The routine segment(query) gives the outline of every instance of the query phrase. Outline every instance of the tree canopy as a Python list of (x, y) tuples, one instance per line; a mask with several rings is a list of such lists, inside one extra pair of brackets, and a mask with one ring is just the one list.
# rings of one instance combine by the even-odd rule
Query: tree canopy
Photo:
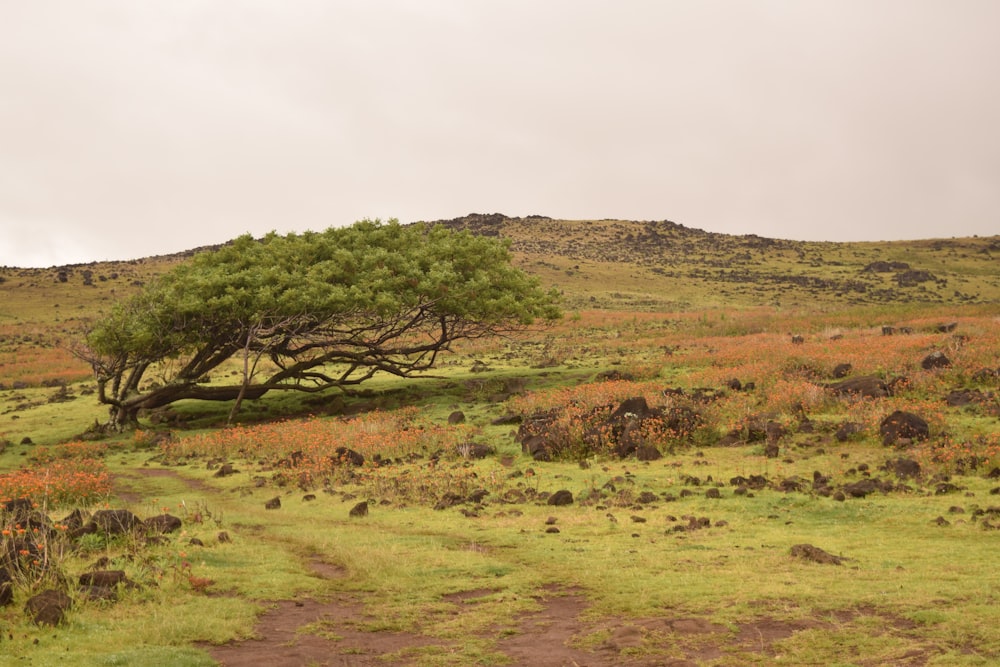
[[(137, 423), (139, 410), (159, 408), (184, 398), (234, 402), (233, 415), (243, 399), (254, 399), (274, 390), (313, 392), (359, 384), (381, 371), (406, 378), (430, 369), (452, 341), (508, 333), (560, 316), (555, 292), (542, 290), (537, 280), (511, 265), (507, 242), (434, 226), (365, 220), (345, 228), (286, 235), (272, 233), (258, 240), (246, 234), (217, 250), (200, 253), (148, 285), (139, 294), (118, 304), (89, 331), (81, 355), (93, 366), (101, 402), (110, 406), (110, 426), (120, 428)], [(242, 363), (241, 380), (233, 385), (204, 382), (209, 373), (234, 357)]]

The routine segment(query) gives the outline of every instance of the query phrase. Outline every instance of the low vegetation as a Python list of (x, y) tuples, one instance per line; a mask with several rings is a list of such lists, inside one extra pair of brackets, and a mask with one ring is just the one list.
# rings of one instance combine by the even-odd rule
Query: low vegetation
[[(59, 664), (210, 665), (220, 661), (296, 659), (302, 664), (537, 664), (540, 655), (556, 664), (696, 664), (987, 665), (1000, 659), (994, 555), (1000, 538), (1000, 330), (995, 299), (950, 301), (925, 283), (927, 299), (816, 299), (809, 305), (665, 307), (669, 293), (634, 298), (645, 305), (623, 308), (628, 275), (663, 259), (633, 241), (652, 232), (705, 252), (715, 243), (719, 263), (753, 240), (776, 263), (794, 244), (691, 233), (661, 224), (601, 222), (592, 235), (621, 232), (629, 253), (600, 260), (621, 265), (621, 284), (584, 282), (591, 226), (548, 239), (580, 254), (563, 283), (546, 277), (574, 307), (561, 322), (501, 338), (456, 341), (429, 380), (375, 375), (356, 393), (268, 394), (247, 403), (229, 427), (232, 404), (183, 401), (139, 414), (140, 430), (108, 437), (89, 427), (107, 415), (68, 356), (65, 369), (42, 370), (36, 353), (85, 331), (115, 278), (76, 286), (86, 307), (69, 324), (30, 306), (32, 290), (69, 289), (79, 268), (48, 285), (38, 274), (13, 291), (25, 311), (6, 333), (0, 395), (1, 609), (5, 655), (28, 664)], [(452, 223), (504, 236), (533, 222), (485, 217)], [(922, 268), (933, 241), (882, 253), (883, 260)], [(875, 261), (867, 245), (827, 245), (826, 255)], [(537, 247), (511, 233), (515, 261), (530, 269)], [(128, 265), (141, 283), (181, 257)], [(240, 378), (240, 363), (229, 362), (213, 372), (213, 384)], [(943, 241), (947, 247), (990, 247), (990, 238)], [(981, 295), (998, 273), (980, 269)], [(13, 332), (22, 324), (32, 330), (29, 343)], [(569, 255), (553, 253), (544, 260), (556, 267)], [(111, 276), (111, 266), (96, 265), (90, 274)], [(941, 278), (947, 268), (927, 263), (926, 270)], [(540, 231), (566, 223), (537, 220)], [(692, 304), (713, 297), (690, 292)]]

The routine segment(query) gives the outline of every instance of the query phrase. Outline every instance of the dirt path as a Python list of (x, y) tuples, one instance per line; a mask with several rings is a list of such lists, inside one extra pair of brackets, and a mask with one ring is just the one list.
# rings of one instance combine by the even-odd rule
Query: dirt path
[[(387, 631), (371, 632), (358, 627), (375, 619), (365, 613), (362, 605), (349, 597), (339, 596), (325, 601), (307, 600), (278, 602), (260, 617), (256, 631), (259, 638), (216, 647), (207, 647), (212, 657), (226, 667), (254, 667), (261, 665), (280, 667), (299, 667), (303, 665), (363, 667), (392, 664), (408, 664), (416, 659), (410, 651), (430, 646), (438, 646), (437, 653), (461, 648), (423, 635)], [(592, 652), (571, 647), (568, 643), (589, 627), (578, 618), (587, 605), (581, 596), (571, 594), (546, 597), (543, 609), (519, 618), (518, 633), (497, 642), (497, 650), (509, 657), (509, 664), (537, 667), (612, 667), (616, 665), (648, 666), (665, 664), (661, 661), (623, 660), (617, 646), (608, 645)]]
[[(495, 651), (506, 656), (510, 665), (537, 667), (650, 667), (654, 665), (676, 667), (697, 666), (723, 657), (743, 656), (750, 662), (765, 663), (775, 652), (774, 643), (802, 630), (825, 627), (830, 623), (761, 619), (731, 629), (702, 618), (665, 614), (660, 618), (590, 620), (584, 615), (590, 605), (581, 590), (549, 588), (539, 591), (535, 597), (541, 608), (516, 618), (513, 633), (509, 627), (490, 630), (477, 639), (495, 640)], [(421, 652), (437, 655), (460, 651), (462, 646), (427, 635), (403, 632), (373, 631), (366, 629), (380, 620), (366, 611), (364, 596), (339, 593), (328, 597), (272, 601), (258, 619), (254, 639), (221, 645), (201, 645), (223, 667), (297, 667), (308, 665), (319, 667), (407, 665), (417, 663)], [(209, 496), (219, 493), (212, 487), (167, 468), (136, 468), (120, 478), (119, 496), (130, 502), (141, 502), (128, 480), (146, 477), (172, 477), (183, 481), (194, 491)], [(345, 575), (339, 567), (315, 559), (310, 565), (314, 575), (331, 580)], [(447, 598), (460, 609), (488, 591), (470, 591)], [(922, 665), (928, 656), (921, 654), (899, 664)]]

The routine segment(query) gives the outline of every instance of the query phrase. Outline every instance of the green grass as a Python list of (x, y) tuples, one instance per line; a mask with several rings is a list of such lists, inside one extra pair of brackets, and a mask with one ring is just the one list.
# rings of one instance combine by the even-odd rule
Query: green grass
[[(426, 634), (436, 645), (402, 650), (394, 659), (424, 665), (504, 664), (497, 641), (518, 633), (522, 616), (542, 609), (541, 591), (575, 590), (588, 601), (574, 644), (599, 649), (624, 625), (644, 628), (621, 658), (682, 659), (717, 646), (709, 664), (882, 664), (983, 665), (1000, 660), (1000, 581), (994, 562), (1000, 531), (986, 530), (973, 512), (1000, 506), (986, 467), (960, 474), (940, 463), (909, 491), (840, 501), (814, 494), (763, 489), (739, 498), (728, 480), (759, 473), (774, 481), (821, 471), (841, 484), (862, 478), (856, 467), (867, 463), (874, 476), (885, 459), (908, 453), (879, 445), (876, 432), (880, 414), (901, 406), (928, 411), (936, 446), (995, 436), (996, 405), (946, 408), (941, 395), (958, 386), (997, 392), (997, 386), (970, 381), (977, 368), (1000, 366), (994, 333), (1000, 282), (988, 256), (994, 238), (874, 244), (763, 243), (758, 239), (661, 229), (674, 249), (625, 242), (625, 235), (649, 234), (644, 223), (505, 221), (518, 263), (564, 291), (570, 314), (555, 327), (514, 339), (460, 344), (429, 380), (407, 381), (379, 376), (351, 397), (334, 391), (314, 398), (276, 393), (245, 404), (240, 423), (315, 415), (321, 418), (416, 407), (425, 424), (443, 424), (453, 410), (463, 410), (472, 439), (495, 446), (497, 455), (473, 462), (446, 451), (434, 465), (425, 457), (392, 469), (400, 478), (455, 474), (499, 489), (468, 517), (471, 504), (434, 510), (429, 491), (420, 498), (336, 475), (329, 490), (277, 484), (271, 462), (230, 453), (239, 474), (219, 479), (200, 456), (166, 466), (157, 448), (125, 434), (104, 457), (121, 493), (106, 503), (148, 517), (166, 509), (186, 522), (160, 546), (90, 536), (60, 564), (71, 581), (103, 556), (144, 586), (111, 606), (80, 601), (60, 628), (36, 628), (21, 612), (28, 590), (0, 612), (5, 657), (14, 665), (213, 665), (200, 646), (253, 636), (256, 618), (273, 599), (346, 597), (364, 607), (363, 630)], [(67, 383), (72, 401), (48, 402), (60, 389), (41, 383), (66, 371), (56, 352), (108, 303), (177, 260), (90, 267), (94, 275), (121, 276), (83, 286), (81, 266), (60, 283), (55, 270), (0, 269), (0, 354), (7, 354), (0, 375), (0, 471), (27, 465), (40, 448), (71, 439), (105, 416), (83, 380)], [(533, 406), (546, 407), (545, 392), (586, 386), (598, 371), (611, 369), (636, 375), (635, 392), (710, 384), (738, 373), (763, 388), (702, 408), (710, 423), (697, 432), (696, 444), (679, 444), (651, 464), (592, 455), (584, 461), (537, 463), (522, 455), (509, 427), (490, 424), (518, 403), (505, 397), (534, 392)], [(823, 372), (848, 357), (859, 373), (911, 376), (911, 387), (900, 396), (869, 404), (797, 395), (778, 401), (768, 396), (805, 367)], [(788, 435), (777, 459), (764, 458), (762, 444), (714, 447), (732, 422), (766, 410), (791, 427), (793, 399), (804, 399), (818, 433)], [(164, 423), (144, 415), (147, 436), (169, 430), (181, 438), (214, 431), (226, 421), (230, 405), (183, 402), (170, 407)], [(900, 288), (891, 274), (864, 275), (868, 293), (838, 293), (838, 286), (874, 260), (905, 261), (948, 282)], [(795, 629), (762, 653), (736, 640), (753, 624), (771, 622)], [(847, 559), (839, 567), (792, 559), (791, 546), (807, 543)], [(946, 348), (956, 366), (932, 373), (919, 370), (920, 354)], [(571, 490), (577, 502), (562, 508), (531, 500), (530, 493)], [(845, 418), (864, 421), (864, 433), (842, 444), (831, 433)], [(680, 632), (666, 622), (698, 618), (715, 629), (703, 635)], [(958, 492), (936, 495), (934, 472), (950, 472)], [(960, 321), (961, 347), (934, 329), (946, 321)], [(748, 284), (720, 278), (722, 264), (753, 274)], [(881, 338), (885, 324), (914, 327), (912, 338)], [(508, 504), (496, 497), (500, 490), (530, 492), (528, 502)], [(337, 639), (335, 629), (319, 621), (299, 631)], [(368, 517), (352, 520), (348, 511), (361, 499), (372, 501)], [(675, 532), (689, 517), (708, 517), (710, 527)], [(192, 589), (188, 575), (212, 579), (211, 595)], [(635, 505), (643, 490), (677, 498)], [(827, 284), (772, 279), (791, 275), (831, 281)], [(806, 335), (806, 345), (790, 348), (790, 333)], [(898, 299), (881, 303), (876, 291), (892, 289)], [(316, 574), (318, 562), (338, 571), (333, 577)], [(281, 510), (266, 510), (264, 502), (280, 495)], [(471, 372), (475, 360), (491, 367), (486, 373)], [(721, 499), (704, 497), (718, 482)], [(697, 476), (702, 485), (685, 485), (684, 475)]]

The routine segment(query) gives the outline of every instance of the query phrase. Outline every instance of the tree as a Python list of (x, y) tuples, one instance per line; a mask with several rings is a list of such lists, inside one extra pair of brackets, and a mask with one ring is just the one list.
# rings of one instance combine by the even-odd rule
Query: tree
[[(515, 332), (538, 321), (559, 318), (556, 292), (542, 290), (537, 281), (511, 265), (508, 243), (434, 226), (363, 220), (350, 227), (282, 236), (272, 233), (257, 241), (247, 234), (218, 250), (200, 253), (153, 282), (133, 298), (118, 304), (89, 331), (79, 354), (91, 364), (97, 381), (99, 402), (110, 406), (109, 426), (118, 430), (137, 424), (139, 410), (159, 408), (183, 399), (234, 401), (231, 420), (244, 399), (255, 399), (275, 390), (314, 392), (360, 384), (381, 372), (409, 378), (433, 367), (439, 354), (454, 341)], [(231, 384), (206, 383), (209, 373), (236, 356), (240, 363), (240, 382)]]

